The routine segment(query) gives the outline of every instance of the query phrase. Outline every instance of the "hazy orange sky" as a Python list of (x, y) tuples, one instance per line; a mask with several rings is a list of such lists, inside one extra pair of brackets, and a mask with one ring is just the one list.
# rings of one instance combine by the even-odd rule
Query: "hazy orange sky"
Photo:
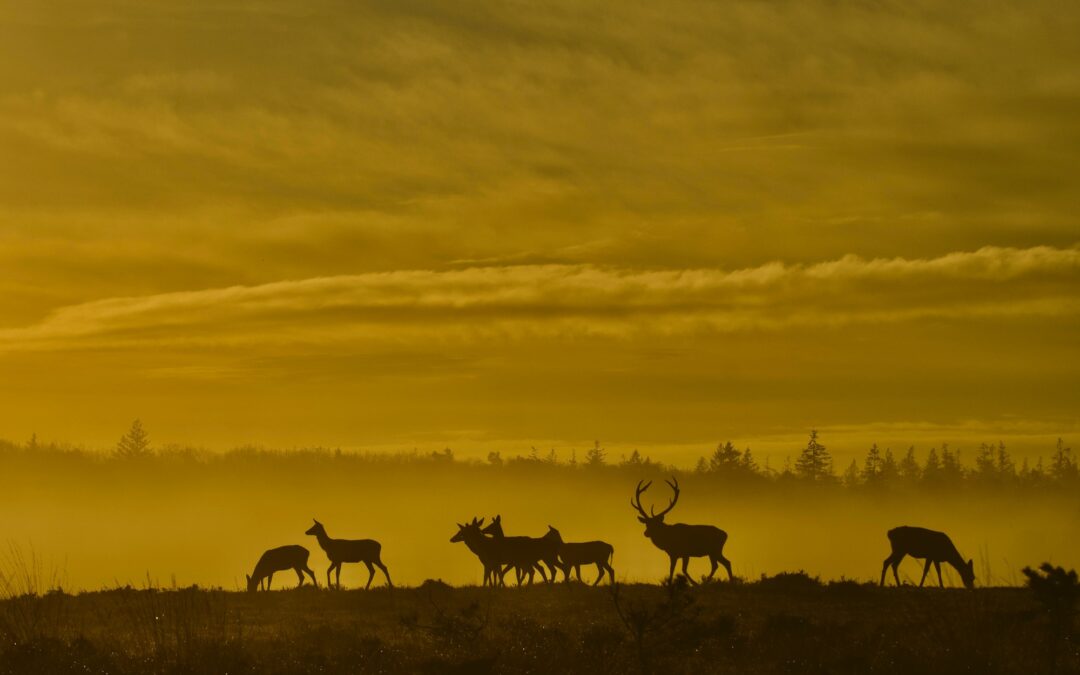
[(1007, 440), (1046, 452), (1057, 435), (1076, 438), (1080, 405), (1080, 6), (1047, 2), (563, 2), (75, 1), (0, 2), (0, 437), (49, 439), (107, 448), (139, 416), (159, 443), (312, 445), (526, 451), (532, 442), (583, 449), (594, 438), (680, 460), (726, 438), (780, 446), (818, 426), (840, 451), (867, 443)]

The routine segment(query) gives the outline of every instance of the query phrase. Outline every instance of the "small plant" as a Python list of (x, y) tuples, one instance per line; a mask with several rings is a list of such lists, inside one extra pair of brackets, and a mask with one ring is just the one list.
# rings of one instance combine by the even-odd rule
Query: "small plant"
[(1045, 561), (1036, 571), (1026, 566), (1022, 571), (1027, 578), (1027, 585), (1044, 610), (1048, 620), (1048, 643), (1049, 673), (1056, 673), (1062, 642), (1069, 639), (1077, 602), (1080, 597), (1080, 585), (1076, 571), (1054, 566)]
[(698, 615), (694, 597), (689, 592), (689, 581), (684, 575), (680, 575), (664, 585), (665, 597), (659, 603), (650, 603), (643, 599), (633, 600), (622, 599), (621, 584), (612, 583), (610, 594), (617, 615), (633, 641), (635, 647), (639, 671), (644, 674), (653, 672), (654, 651), (662, 644), (661, 636), (692, 621)]

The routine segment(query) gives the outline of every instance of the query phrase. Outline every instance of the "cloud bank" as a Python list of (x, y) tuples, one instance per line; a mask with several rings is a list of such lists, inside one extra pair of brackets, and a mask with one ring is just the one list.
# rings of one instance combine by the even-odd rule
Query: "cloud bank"
[(739, 270), (695, 269), (645, 271), (586, 265), (529, 265), (441, 271), (415, 270), (313, 278), (256, 285), (106, 299), (59, 308), (37, 323), (0, 332), (0, 348), (8, 351), (26, 349), (67, 349), (118, 344), (228, 344), (327, 343), (464, 339), (581, 336), (627, 337), (644, 333), (729, 332), (906, 321), (928, 318), (1075, 316), (1080, 310), (1080, 249), (1043, 247), (1020, 249), (989, 247), (927, 259), (866, 259), (853, 255), (811, 265), (774, 263)]

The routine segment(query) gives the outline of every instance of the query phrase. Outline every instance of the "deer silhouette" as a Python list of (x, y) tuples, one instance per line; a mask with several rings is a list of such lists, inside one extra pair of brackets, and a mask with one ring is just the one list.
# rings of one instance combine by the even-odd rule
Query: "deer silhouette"
[(918, 527), (902, 526), (887, 531), (892, 551), (883, 563), (880, 585), (884, 586), (887, 569), (891, 566), (897, 586), (901, 585), (897, 567), (906, 555), (919, 559), (926, 559), (919, 586), (923, 587), (931, 565), (935, 566), (940, 586), (944, 587), (941, 572), (941, 563), (946, 562), (953, 566), (959, 574), (966, 588), (974, 588), (975, 577), (972, 559), (964, 560), (949, 537), (945, 533)]
[(719, 564), (724, 566), (730, 581), (732, 577), (731, 564), (723, 555), (723, 549), (728, 537), (725, 531), (710, 525), (668, 524), (664, 522), (665, 515), (673, 509), (679, 499), (680, 491), (677, 480), (673, 476), (671, 481), (665, 481), (673, 491), (673, 496), (668, 506), (660, 514), (656, 514), (653, 506), (647, 514), (641, 504), (641, 496), (653, 483), (640, 480), (630, 504), (640, 513), (638, 520), (645, 525), (645, 536), (650, 539), (655, 546), (667, 553), (670, 559), (669, 577), (668, 582), (672, 580), (677, 560), (682, 559), (682, 573), (690, 583), (695, 583), (688, 573), (688, 564), (691, 557), (709, 557), (712, 566), (708, 578), (712, 579)]
[(305, 547), (298, 545), (286, 545), (265, 551), (258, 561), (252, 574), (246, 575), (248, 592), (253, 592), (262, 587), (262, 581), (266, 580), (265, 589), (270, 590), (274, 572), (291, 569), (295, 571), (298, 577), (298, 587), (303, 585), (305, 572), (310, 576), (313, 584), (317, 587), (317, 583), (313, 572), (308, 566), (309, 551)]
[(610, 564), (614, 549), (612, 545), (602, 541), (574, 542), (564, 542), (558, 530), (549, 525), (549, 533), (558, 543), (557, 550), (561, 569), (563, 570), (566, 582), (570, 583), (570, 571), (572, 567), (576, 573), (578, 581), (582, 582), (581, 571), (581, 565), (595, 564), (599, 575), (592, 585), (598, 585), (607, 571), (612, 583), (614, 583), (614, 571)]
[(471, 522), (464, 524), (458, 523), (458, 532), (450, 538), (451, 543), (463, 542), (480, 560), (484, 568), (483, 585), (505, 585), (501, 573), (504, 564), (510, 563), (502, 542), (484, 534), (481, 529), (485, 520), (474, 517)]
[(500, 581), (511, 567), (515, 567), (519, 586), (525, 574), (528, 574), (529, 584), (533, 583), (535, 571), (539, 571), (544, 581), (549, 581), (544, 569), (539, 563), (543, 561), (551, 575), (550, 581), (555, 582), (558, 568), (558, 542), (552, 537), (550, 532), (539, 538), (523, 536), (505, 536), (501, 522), (501, 515), (495, 515), (488, 526), (482, 529), (483, 533), (489, 535), (503, 546), (503, 551), (508, 563), (500, 572)]
[(374, 567), (378, 567), (383, 573), (386, 578), (388, 586), (393, 587), (388, 570), (381, 560), (381, 543), (371, 539), (355, 540), (333, 539), (329, 537), (323, 525), (318, 521), (314, 519), (314, 525), (304, 533), (315, 536), (320, 546), (326, 554), (331, 563), (327, 571), (327, 583), (328, 587), (332, 586), (330, 579), (332, 571), (336, 570), (336, 586), (340, 588), (341, 567), (343, 563), (363, 562), (369, 571), (369, 577), (365, 589), (370, 588), (374, 575)]

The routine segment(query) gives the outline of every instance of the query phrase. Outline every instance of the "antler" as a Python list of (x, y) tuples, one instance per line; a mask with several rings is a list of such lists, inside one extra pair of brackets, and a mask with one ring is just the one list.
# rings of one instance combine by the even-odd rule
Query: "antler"
[(673, 475), (671, 481), (665, 480), (665, 481), (673, 491), (674, 495), (670, 502), (668, 507), (663, 510), (660, 514), (654, 514), (654, 517), (663, 516), (671, 510), (677, 503), (680, 493), (677, 480)]
[(652, 480), (647, 483), (643, 481), (639, 481), (636, 489), (634, 498), (631, 499), (630, 503), (642, 516), (648, 518), (649, 514), (645, 511), (641, 505), (641, 496), (651, 485)]

